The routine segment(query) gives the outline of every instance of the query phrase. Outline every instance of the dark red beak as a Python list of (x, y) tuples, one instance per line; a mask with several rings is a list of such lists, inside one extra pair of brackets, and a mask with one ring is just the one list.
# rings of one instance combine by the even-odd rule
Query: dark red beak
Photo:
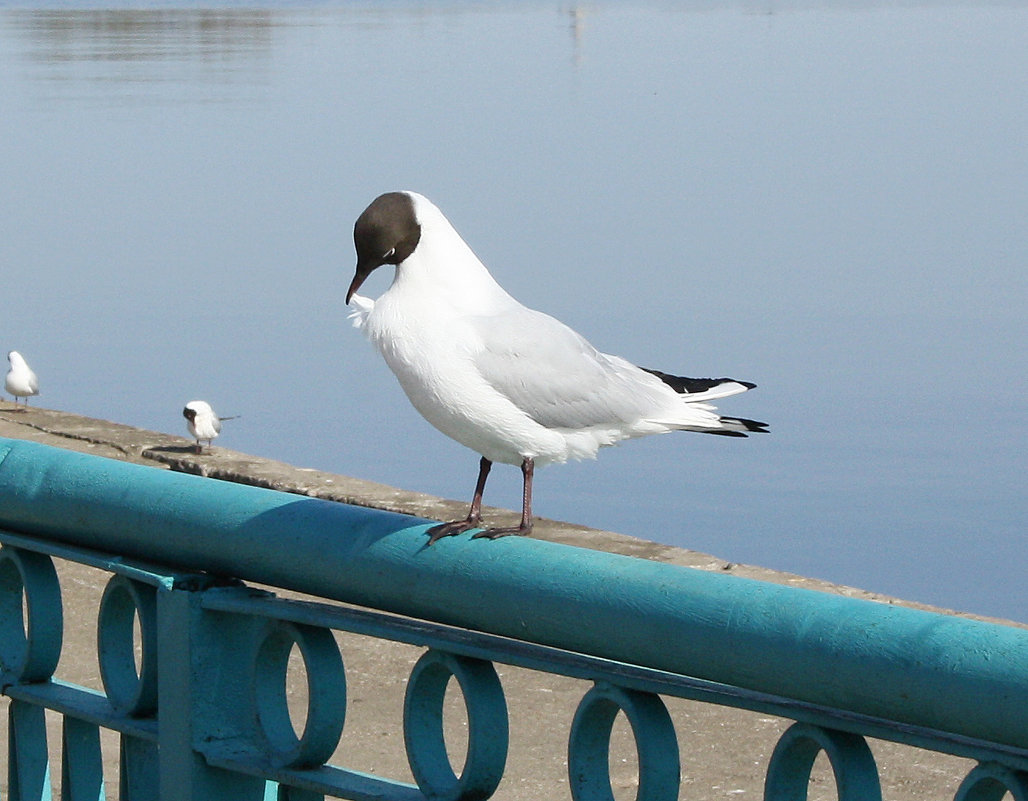
[(373, 271), (374, 267), (369, 267), (358, 263), (354, 276), (348, 288), (346, 295), (346, 304), (349, 305), (352, 297), (363, 283), (371, 272)]

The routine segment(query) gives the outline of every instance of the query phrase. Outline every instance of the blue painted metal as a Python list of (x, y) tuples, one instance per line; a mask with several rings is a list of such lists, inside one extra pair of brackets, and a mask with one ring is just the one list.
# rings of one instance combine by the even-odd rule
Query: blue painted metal
[(152, 801), (160, 798), (158, 749), (155, 744), (147, 740), (140, 740), (123, 734), (120, 740), (119, 800), (124, 801)]
[[(412, 670), (404, 700), (404, 739), (411, 771), (426, 794), (439, 801), (476, 801), (489, 798), (496, 790), (503, 776), (509, 741), (507, 708), (503, 692), (495, 670), (490, 662), (430, 650), (423, 655)], [(458, 777), (449, 761), (442, 725), (444, 696), (451, 676), (456, 680), (463, 696), (468, 722), (468, 747), (463, 768)]]
[(1018, 771), (997, 763), (983, 763), (970, 772), (958, 789), (953, 801), (1001, 801), (1008, 792), (1014, 801), (1028, 801), (1028, 773)]
[(97, 725), (85, 722), (74, 718), (65, 717), (62, 729), (62, 801), (104, 801), (106, 795), (103, 783), (102, 760), (99, 729)]
[(8, 801), (42, 801), (52, 796), (46, 738), (44, 709), (16, 700), (12, 700), (9, 711), (8, 724)]
[(788, 729), (781, 737), (771, 757), (765, 784), (765, 801), (794, 801), (806, 798), (809, 779), (816, 758), (822, 751), (827, 755), (834, 773), (839, 801), (882, 801), (882, 796), (876, 763), (866, 742), (862, 737), (850, 733), (834, 731), (798, 722)]
[[(346, 703), (344, 667), (338, 647), (329, 629), (270, 620), (258, 636), (259, 643), (253, 665), (253, 684), (258, 728), (270, 757), (277, 766), (294, 767), (316, 766), (327, 761), (335, 750), (343, 729)], [(285, 691), (288, 660), (295, 643), (304, 661), (308, 684), (308, 705), (303, 736), (297, 737), (290, 718)]]
[[(0, 658), (0, 676), (5, 683), (12, 680), (27, 682), (45, 681), (51, 676), (57, 665), (62, 645), (63, 619), (59, 583), (51, 560), (39, 554), (27, 552), (0, 552)], [(22, 598), (24, 596), (27, 615), (23, 615)]]
[[(477, 801), (490, 797), (503, 778), (508, 742), (506, 701), (492, 662), (594, 680), (570, 727), (568, 754), (570, 789), (577, 800), (612, 798), (607, 754), (613, 718), (622, 711), (632, 727), (639, 759), (639, 800), (668, 801), (677, 797), (680, 766), (675, 732), (660, 694), (776, 714), (801, 721), (783, 734), (767, 768), (767, 801), (804, 799), (813, 759), (824, 751), (832, 764), (840, 801), (881, 801), (877, 771), (865, 737), (880, 737), (977, 759), (955, 801), (1028, 801), (1027, 724), (1019, 719), (1028, 683), (1028, 632), (521, 539), (484, 543), (456, 537), (425, 549), (425, 524), (414, 519), (67, 453), (28, 443), (0, 440), (0, 668), (9, 705), (9, 799), (49, 798), (50, 773), (43, 715), (46, 709), (62, 716), (62, 797), (71, 801), (104, 799), (99, 730), (110, 729), (120, 735), (119, 789), (122, 800), (312, 801), (327, 796), (363, 801)], [(402, 731), (416, 785), (326, 764), (344, 726), (346, 674), (333, 629), (427, 647), (408, 680)], [(76, 561), (112, 573), (98, 611), (98, 647), (104, 694), (52, 678), (61, 650), (61, 595), (51, 556)], [(449, 762), (442, 725), (443, 695), (450, 680), (460, 685), (468, 715), (468, 751), (459, 776)], [(309, 702), (302, 731), (295, 731), (285, 704), (286, 664), (294, 647), (305, 660)], [(240, 578), (423, 618), (285, 599), (239, 584)], [(132, 621), (138, 617), (141, 631), (138, 672)]]
[(872, 717), (687, 676), (609, 660), (507, 638), (358, 609), (235, 594), (215, 590), (204, 595), (202, 605), (206, 609), (324, 625), (333, 628), (448, 652), (647, 692), (771, 714), (832, 729), (894, 741), (982, 761), (998, 760), (1028, 770), (1028, 751), (1004, 745), (876, 717)]
[(426, 549), (423, 523), (412, 518), (142, 467), (19, 441), (0, 441), (0, 526), (156, 562), (181, 570), (206, 570), (332, 598), (718, 682), (760, 692), (1023, 748), (1028, 747), (1028, 719), (1021, 714), (1028, 701), (1028, 631), (780, 586), (520, 538), (485, 543), (458, 536)]
[(612, 797), (609, 770), (610, 740), (613, 724), (618, 713), (622, 712), (628, 720), (635, 738), (639, 767), (639, 784), (636, 801), (673, 801), (679, 797), (680, 763), (678, 743), (671, 718), (659, 696), (598, 683), (582, 700), (573, 721), (569, 738), (568, 757), (570, 784), (574, 801), (610, 801)]
[[(101, 600), (98, 618), (98, 637), (97, 650), (102, 680), (107, 697), (114, 709), (123, 714), (135, 717), (145, 717), (153, 714), (157, 705), (157, 685), (156, 642), (157, 632), (156, 593), (153, 587), (133, 581), (122, 576), (115, 576), (109, 581)], [(141, 651), (141, 665), (136, 669), (132, 625), (138, 619), (142, 636)]]

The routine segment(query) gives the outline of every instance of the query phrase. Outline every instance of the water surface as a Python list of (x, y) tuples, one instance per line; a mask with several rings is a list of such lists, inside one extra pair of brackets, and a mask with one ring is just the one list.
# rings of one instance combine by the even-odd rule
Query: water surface
[[(524, 302), (567, 321), (600, 347), (650, 367), (692, 375), (729, 375), (759, 383), (757, 391), (722, 402), (722, 410), (771, 422), (773, 435), (739, 440), (677, 433), (602, 451), (598, 462), (548, 468), (537, 475), (536, 512), (945, 606), (1027, 620), (1024, 486), (1028, 229), (1028, 7), (1023, 3), (892, 4), (430, 3), (385, 2), (349, 4), (0, 6), (0, 268), (3, 286), (0, 350), (20, 349), (41, 375), (43, 405), (183, 434), (182, 404), (199, 397), (242, 419), (227, 424), (220, 445), (460, 499), (470, 496), (478, 457), (438, 434), (410, 408), (387, 368), (346, 322), (343, 295), (353, 269), (353, 219), (379, 192), (410, 187), (436, 201), (507, 289)], [(486, 502), (518, 506), (519, 471), (497, 468)], [(368, 289), (381, 292), (389, 277), (379, 270)]]

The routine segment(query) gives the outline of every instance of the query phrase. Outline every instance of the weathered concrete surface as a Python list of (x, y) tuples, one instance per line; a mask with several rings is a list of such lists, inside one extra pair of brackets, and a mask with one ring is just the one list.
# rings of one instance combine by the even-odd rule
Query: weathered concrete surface
[[(357, 479), (294, 466), (215, 447), (197, 455), (188, 439), (35, 407), (23, 408), (4, 402), (0, 404), (0, 436), (23, 439), (127, 461), (436, 519), (453, 519), (466, 514), (466, 504)], [(768, 757), (788, 720), (667, 698), (679, 736), (682, 757), (683, 799), (760, 798)], [(347, 668), (348, 698), (347, 724), (334, 764), (410, 781), (401, 733), (403, 687), (420, 649), (342, 633), (339, 638)], [(495, 798), (516, 801), (570, 798), (566, 772), (566, 739), (575, 709), (588, 683), (498, 665), (511, 713), (511, 750), (507, 775)], [(885, 602), (921, 606), (849, 588), (756, 567), (729, 564), (712, 556), (616, 534), (549, 520), (537, 520), (534, 537), (708, 570), (728, 571), (753, 578)], [(882, 773), (883, 795), (887, 801), (907, 801), (950, 798), (973, 764), (965, 760), (873, 740), (871, 744)], [(106, 573), (63, 563), (59, 567), (66, 608), (65, 646), (58, 677), (101, 690), (95, 650), (95, 619)], [(611, 766), (617, 799), (634, 798), (637, 779), (634, 753), (626, 724), (619, 720)], [(811, 801), (836, 797), (830, 771), (822, 756), (809, 792)], [(117, 744), (112, 736), (105, 744), (107, 797), (117, 799)], [(54, 719), (52, 733), (53, 779), (59, 781), (59, 727)], [(447, 723), (458, 748), (464, 723), (457, 703), (452, 724)], [(515, 511), (488, 509), (489, 516), (518, 520)], [(0, 726), (0, 755), (6, 755), (6, 726)], [(0, 776), (6, 798), (6, 769)]]

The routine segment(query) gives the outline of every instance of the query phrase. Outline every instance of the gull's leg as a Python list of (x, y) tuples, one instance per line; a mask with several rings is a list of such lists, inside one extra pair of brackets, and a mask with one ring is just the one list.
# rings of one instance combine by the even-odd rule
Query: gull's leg
[(456, 535), (478, 527), (481, 521), (481, 507), (485, 484), (492, 465), (491, 461), (482, 456), (480, 463), (480, 468), (474, 494), (467, 519), (441, 523), (428, 529), (429, 539), (429, 545), (444, 537)]
[(523, 504), (521, 521), (519, 527), (503, 527), (487, 529), (474, 534), (472, 538), (487, 538), (494, 539), (500, 537), (512, 535), (524, 536), (530, 534), (533, 526), (531, 509), (532, 503), (532, 487), (534, 472), (534, 459), (527, 458), (522, 462), (523, 484)]

